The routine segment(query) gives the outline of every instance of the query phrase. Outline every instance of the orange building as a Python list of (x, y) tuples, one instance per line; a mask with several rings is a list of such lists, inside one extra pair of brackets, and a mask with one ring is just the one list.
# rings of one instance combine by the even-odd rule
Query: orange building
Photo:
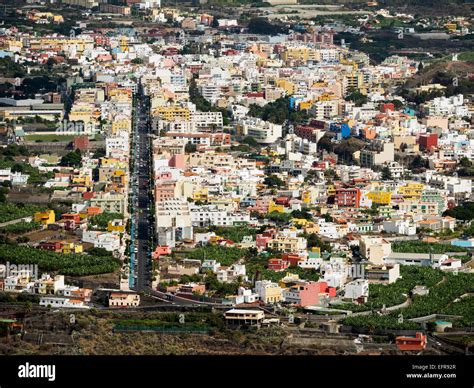
[(399, 350), (416, 351), (422, 350), (426, 348), (427, 339), (426, 335), (420, 332), (417, 332), (415, 337), (408, 337), (402, 336), (396, 337), (396, 344)]

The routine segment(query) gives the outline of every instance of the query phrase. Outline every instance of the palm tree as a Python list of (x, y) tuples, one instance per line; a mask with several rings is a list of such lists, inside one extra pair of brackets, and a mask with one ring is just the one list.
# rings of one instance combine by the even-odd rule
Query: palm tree
[(26, 301), (25, 305), (24, 303), (23, 316), (23, 325), (25, 328), (26, 324), (26, 319), (27, 315), (31, 313), (32, 311), (32, 305), (31, 301)]

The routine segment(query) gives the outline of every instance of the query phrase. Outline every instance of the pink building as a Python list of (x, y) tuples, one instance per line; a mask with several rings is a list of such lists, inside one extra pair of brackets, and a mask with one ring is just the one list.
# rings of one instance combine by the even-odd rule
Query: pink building
[(303, 307), (307, 306), (318, 305), (321, 297), (327, 297), (331, 298), (336, 296), (336, 289), (333, 287), (328, 287), (327, 282), (317, 282), (311, 281), (309, 282), (302, 282), (297, 284), (293, 286), (287, 290), (283, 291), (283, 295), (285, 302), (298, 305)]
[(157, 246), (155, 250), (152, 255), (153, 259), (158, 260), (161, 255), (170, 255), (172, 250), (171, 247), (167, 246)]
[(186, 155), (182, 154), (174, 154), (170, 159), (168, 163), (169, 167), (173, 167), (181, 169), (185, 169), (186, 165)]
[(156, 186), (155, 189), (155, 196), (156, 202), (163, 202), (174, 198), (175, 188), (175, 182), (170, 183), (162, 184)]
[(264, 233), (256, 235), (256, 245), (258, 249), (263, 249), (267, 248), (267, 245), (269, 241), (273, 239), (275, 235), (275, 231), (273, 230), (268, 230), (264, 232)]
[(258, 198), (257, 197), (255, 206), (249, 207), (249, 210), (261, 213), (267, 213), (268, 211), (269, 205), (272, 198), (268, 196), (269, 197), (264, 197)]
[(309, 282), (303, 282), (283, 291), (283, 295), (285, 302), (303, 307), (315, 305), (319, 305), (319, 295), (321, 287), (320, 283), (311, 281)]

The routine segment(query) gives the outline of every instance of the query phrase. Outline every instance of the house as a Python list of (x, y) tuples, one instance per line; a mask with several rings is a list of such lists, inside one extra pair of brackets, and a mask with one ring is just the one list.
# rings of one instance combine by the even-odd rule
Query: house
[(221, 267), (220, 263), (215, 260), (204, 260), (201, 266), (201, 271), (210, 271), (214, 273), (216, 273), (219, 269)]
[(34, 215), (34, 221), (41, 224), (42, 225), (48, 225), (55, 222), (55, 212), (52, 210), (45, 210), (47, 211), (40, 212), (36, 212)]
[(283, 291), (283, 297), (285, 302), (303, 307), (314, 305), (318, 305), (320, 300), (318, 295), (322, 292), (322, 289), (326, 291), (327, 285), (325, 282), (315, 282), (311, 281), (309, 282), (300, 282), (286, 290)]
[(255, 286), (254, 291), (258, 294), (259, 298), (263, 303), (267, 304), (271, 304), (281, 302), (283, 298), (282, 289), (279, 285), (268, 280), (260, 280), (255, 282)]
[(360, 253), (363, 258), (375, 264), (382, 264), (384, 259), (390, 254), (392, 250), (390, 242), (381, 237), (361, 236), (359, 243)]
[(202, 295), (206, 292), (206, 288), (205, 284), (201, 283), (190, 283), (181, 285), (180, 286), (178, 290), (178, 293), (183, 294), (197, 294)]
[(263, 311), (259, 310), (237, 309), (232, 309), (225, 312), (224, 315), (226, 321), (229, 325), (240, 326), (249, 326), (260, 325), (263, 321), (265, 316)]
[(98, 248), (102, 248), (106, 250), (111, 252), (119, 249), (121, 245), (120, 236), (115, 234), (111, 233), (96, 231), (86, 231), (86, 230), (82, 232), (82, 242), (86, 243), (90, 243), (94, 245), (94, 247)]
[(39, 279), (34, 282), (34, 286), (33, 290), (35, 294), (46, 295), (52, 295), (57, 294), (59, 290), (65, 288), (64, 281), (64, 275), (57, 275), (53, 278), (48, 274), (43, 274), (40, 279)]
[(425, 349), (427, 344), (427, 336), (421, 332), (417, 332), (415, 337), (411, 337), (401, 336), (396, 337), (396, 345), (399, 350), (418, 351)]
[(246, 269), (245, 265), (241, 264), (233, 264), (233, 265), (227, 268), (222, 268), (216, 271), (216, 276), (218, 281), (226, 283), (230, 283), (236, 280), (237, 280), (238, 277), (242, 277), (242, 279), (246, 280)]
[(84, 301), (79, 299), (75, 299), (56, 296), (44, 296), (40, 298), (39, 305), (44, 307), (59, 308), (64, 308), (75, 309), (73, 308), (82, 309), (89, 309), (90, 307), (86, 305)]
[(390, 284), (396, 282), (400, 277), (400, 264), (385, 264), (383, 265), (368, 265), (365, 267), (365, 271), (367, 274), (367, 278), (370, 283), (386, 283)]
[(346, 284), (344, 288), (344, 298), (346, 299), (357, 300), (361, 298), (368, 298), (369, 294), (369, 285), (368, 280), (364, 279), (356, 279)]
[(140, 302), (140, 295), (133, 293), (124, 293), (114, 292), (110, 294), (108, 301), (109, 307), (120, 308), (126, 308), (135, 307), (139, 306)]
[(439, 268), (443, 262), (449, 259), (448, 254), (441, 254), (419, 253), (409, 253), (393, 252), (385, 258), (385, 263), (390, 264), (410, 265), (425, 266), (431, 266), (434, 268)]
[(107, 229), (107, 231), (112, 232), (124, 233), (125, 231), (125, 225), (126, 227), (124, 220), (120, 219), (116, 219), (108, 222)]
[(268, 270), (277, 271), (277, 272), (284, 271), (285, 269), (289, 267), (290, 263), (287, 261), (280, 258), (270, 258), (268, 261)]

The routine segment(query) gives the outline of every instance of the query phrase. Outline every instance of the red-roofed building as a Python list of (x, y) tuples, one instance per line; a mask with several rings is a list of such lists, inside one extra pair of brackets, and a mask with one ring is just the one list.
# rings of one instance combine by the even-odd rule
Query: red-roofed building
[(290, 264), (288, 261), (278, 258), (270, 258), (268, 261), (268, 268), (269, 270), (278, 271), (276, 272), (282, 271), (288, 268)]
[(82, 151), (88, 150), (90, 146), (90, 144), (88, 136), (84, 135), (86, 136), (78, 136), (74, 137), (73, 144), (73, 148), (74, 150), (78, 149)]

